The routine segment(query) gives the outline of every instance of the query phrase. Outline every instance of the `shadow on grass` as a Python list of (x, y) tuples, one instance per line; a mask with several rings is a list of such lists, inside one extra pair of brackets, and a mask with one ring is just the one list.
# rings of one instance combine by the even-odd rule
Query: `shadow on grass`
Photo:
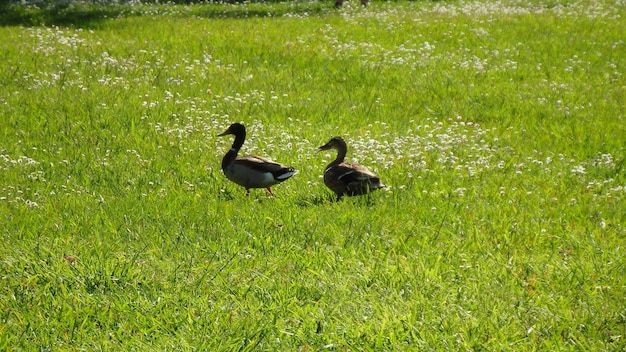
[[(151, 15), (155, 13), (155, 6), (111, 5), (75, 5), (66, 7), (56, 6), (35, 7), (18, 4), (7, 4), (0, 1), (0, 26), (58, 26), (84, 28), (96, 28), (103, 22), (116, 18), (127, 16), (134, 16)], [(295, 17), (320, 14), (331, 9), (330, 2), (314, 2), (293, 2), (277, 4), (267, 3), (233, 4), (204, 4), (185, 7), (181, 5), (167, 5), (157, 6), (157, 13), (167, 16), (204, 18), (213, 19), (242, 19), (256, 17), (260, 18), (269, 17), (279, 17), (287, 15)]]
[(96, 27), (100, 23), (119, 16), (125, 12), (124, 8), (120, 6), (99, 6), (91, 5), (62, 8), (53, 6), (42, 8), (31, 7), (19, 5), (11, 5), (5, 4), (0, 6), (0, 26), (71, 26), (83, 28)]
[(336, 202), (337, 201), (337, 197), (333, 195), (329, 194), (325, 194), (321, 195), (317, 195), (301, 196), (295, 200), (295, 204), (300, 207), (304, 207), (319, 206), (324, 204)]
[(360, 196), (349, 197), (349, 196), (342, 197), (340, 198), (335, 195), (330, 193), (325, 193), (327, 194), (320, 195), (300, 196), (295, 202), (296, 206), (302, 207), (319, 206), (324, 204), (344, 202), (349, 202), (356, 205), (360, 205), (368, 207), (372, 206), (376, 204), (375, 197), (370, 193)]
[(216, 19), (223, 18), (235, 19), (275, 17), (280, 17), (288, 15), (293, 17), (314, 15), (318, 15), (332, 9), (330, 3), (318, 2), (293, 2), (293, 3), (270, 6), (257, 6), (253, 5), (249, 6), (241, 5), (227, 6), (221, 5), (201, 7), (191, 13), (196, 17)]

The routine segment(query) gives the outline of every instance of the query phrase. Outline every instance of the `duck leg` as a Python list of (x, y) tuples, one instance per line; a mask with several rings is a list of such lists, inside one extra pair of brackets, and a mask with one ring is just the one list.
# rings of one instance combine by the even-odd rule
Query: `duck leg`
[(271, 187), (268, 187), (266, 188), (269, 193), (273, 196), (274, 196), (273, 191), (272, 193)]
[(250, 190), (251, 189), (246, 188), (246, 196), (249, 196)]

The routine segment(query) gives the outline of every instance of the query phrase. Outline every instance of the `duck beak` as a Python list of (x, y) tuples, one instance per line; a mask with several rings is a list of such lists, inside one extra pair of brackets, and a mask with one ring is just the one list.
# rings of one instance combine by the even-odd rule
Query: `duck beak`
[(319, 147), (317, 149), (318, 152), (328, 150), (332, 148), (330, 144), (331, 143), (326, 143), (326, 144)]
[(230, 128), (228, 129), (222, 133), (217, 135), (218, 136), (225, 136), (229, 134), (231, 134)]

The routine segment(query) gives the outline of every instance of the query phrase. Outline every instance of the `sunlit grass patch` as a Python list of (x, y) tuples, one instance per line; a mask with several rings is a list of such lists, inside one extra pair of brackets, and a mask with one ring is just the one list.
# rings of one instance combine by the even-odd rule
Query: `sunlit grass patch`
[[(624, 225), (625, 173), (623, 5), (616, 1), (374, 2), (365, 8), (353, 1), (336, 10), (331, 3), (309, 2), (175, 5), (143, 4), (119, 5), (114, 15), (78, 22), (52, 21), (41, 8), (32, 21), (2, 27), (0, 74), (0, 236), (6, 244), (0, 251), (1, 346), (10, 349), (114, 349), (289, 350), (326, 349), (405, 350), (415, 349), (618, 350), (624, 347)], [(297, 168), (299, 173), (274, 189), (275, 197), (260, 189), (248, 195), (224, 176), (219, 165), (231, 142), (216, 137), (235, 121), (245, 123), (248, 134), (241, 153), (266, 156)], [(322, 172), (335, 155), (316, 149), (334, 135), (348, 141), (348, 158), (374, 170), (389, 188), (364, 196), (336, 200), (323, 183)], [(77, 9), (67, 8), (64, 17), (70, 20)]]

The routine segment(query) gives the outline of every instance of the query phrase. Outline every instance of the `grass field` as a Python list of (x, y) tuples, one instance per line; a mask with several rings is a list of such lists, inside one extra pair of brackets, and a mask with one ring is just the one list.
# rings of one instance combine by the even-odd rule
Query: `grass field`
[[(352, 0), (336, 11), (331, 2), (253, 3), (234, 5), (119, 5), (102, 8), (72, 6), (54, 13), (19, 6), (4, 14), (0, 42), (0, 239), (0, 350), (265, 350), (269, 351), (360, 350), (592, 350), (623, 351), (626, 347), (626, 167), (626, 42), (626, 4), (622, 1), (562, 0), (503, 0), (499, 1), (374, 2), (365, 9)], [(299, 169), (299, 174), (273, 189), (275, 197), (256, 189), (250, 194), (224, 177), (219, 165), (233, 138), (216, 136), (236, 120), (246, 124), (249, 136), (241, 152), (269, 157)], [(349, 141), (348, 159), (361, 162), (379, 174), (389, 189), (335, 202), (320, 176), (335, 154), (315, 149), (337, 134)]]

